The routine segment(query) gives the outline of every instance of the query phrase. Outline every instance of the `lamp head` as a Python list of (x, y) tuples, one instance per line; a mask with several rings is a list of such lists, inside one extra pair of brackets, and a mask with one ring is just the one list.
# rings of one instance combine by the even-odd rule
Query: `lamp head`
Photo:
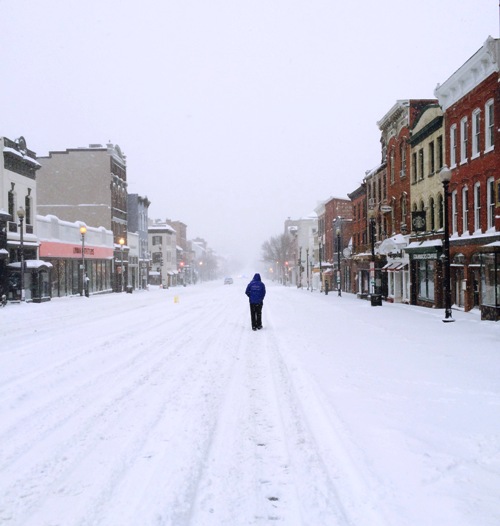
[(20, 220), (23, 220), (25, 217), (25, 211), (23, 207), (20, 207), (17, 211), (17, 215)]
[(123, 237), (119, 239), (119, 243), (122, 248), (123, 248), (124, 243), (125, 245), (125, 240)]
[(448, 166), (444, 165), (440, 171), (439, 174), (440, 179), (443, 184), (448, 183), (451, 181), (452, 173)]
[(80, 228), (80, 232), (82, 236), (86, 234), (87, 230), (86, 226), (81, 226)]

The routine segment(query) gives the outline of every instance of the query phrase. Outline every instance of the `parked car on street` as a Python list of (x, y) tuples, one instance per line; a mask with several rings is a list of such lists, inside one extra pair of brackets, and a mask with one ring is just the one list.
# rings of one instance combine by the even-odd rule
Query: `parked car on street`
[(233, 284), (233, 278), (231, 277), (227, 277), (224, 279), (224, 283), (225, 285), (228, 284)]

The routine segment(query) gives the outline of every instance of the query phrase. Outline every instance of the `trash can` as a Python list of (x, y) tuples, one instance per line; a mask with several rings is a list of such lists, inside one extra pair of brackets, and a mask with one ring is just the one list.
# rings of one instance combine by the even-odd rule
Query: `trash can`
[(127, 285), (126, 288), (126, 292), (128, 293), (132, 293), (133, 291), (133, 286), (131, 285)]
[(382, 298), (381, 294), (372, 294), (371, 297), (371, 306), (382, 306)]

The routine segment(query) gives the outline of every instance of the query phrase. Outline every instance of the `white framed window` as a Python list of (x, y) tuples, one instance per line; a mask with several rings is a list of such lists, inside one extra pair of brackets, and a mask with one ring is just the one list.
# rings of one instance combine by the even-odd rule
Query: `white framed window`
[(487, 229), (494, 228), (495, 222), (495, 185), (494, 178), (490, 177), (487, 181)]
[(455, 124), (451, 126), (450, 131), (450, 167), (452, 167), (456, 166), (457, 158), (456, 154), (457, 146), (457, 128), (456, 124)]
[(485, 151), (491, 151), (494, 147), (494, 102), (491, 98), (485, 105)]
[(406, 143), (403, 141), (400, 145), (400, 154), (401, 166), (400, 177), (403, 178), (406, 176)]
[(463, 233), (467, 233), (469, 231), (468, 222), (469, 205), (468, 201), (468, 187), (464, 186), (462, 190), (462, 225)]
[(390, 160), (390, 180), (392, 184), (395, 182), (395, 158), (394, 153), (395, 152), (391, 151)]
[(451, 200), (452, 228), (452, 234), (456, 234), (458, 230), (458, 219), (457, 198), (457, 192), (455, 189), (451, 194)]
[(480, 109), (475, 109), (472, 115), (472, 159), (478, 156), (480, 152), (480, 135), (481, 131), (480, 122)]
[(477, 231), (481, 229), (480, 217), (481, 205), (481, 191), (480, 182), (474, 184), (474, 231)]
[(460, 126), (460, 162), (463, 163), (467, 162), (468, 154), (468, 121), (467, 117), (463, 117), (461, 121)]

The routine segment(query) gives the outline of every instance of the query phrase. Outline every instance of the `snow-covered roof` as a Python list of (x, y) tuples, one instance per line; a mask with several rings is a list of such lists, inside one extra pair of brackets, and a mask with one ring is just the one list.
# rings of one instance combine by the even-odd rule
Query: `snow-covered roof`
[(33, 158), (13, 148), (6, 146), (5, 146), (3, 150), (4, 152), (13, 154), (22, 159), (25, 161), (29, 162), (36, 166), (41, 167), (40, 163)]

